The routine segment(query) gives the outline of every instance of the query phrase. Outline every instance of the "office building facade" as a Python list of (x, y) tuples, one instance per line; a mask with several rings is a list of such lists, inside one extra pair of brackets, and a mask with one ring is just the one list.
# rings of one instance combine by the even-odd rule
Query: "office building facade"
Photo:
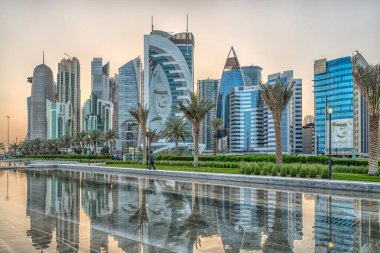
[[(201, 123), (200, 136), (200, 143), (206, 144), (205, 150), (214, 150), (214, 130), (212, 126), (212, 120), (216, 118), (216, 107), (213, 107), (207, 114), (205, 118)], [(220, 80), (216, 79), (206, 79), (204, 80), (198, 80), (198, 91), (201, 98), (205, 100), (209, 100), (211, 103), (216, 104), (218, 91)]]
[[(171, 116), (184, 116), (177, 107), (178, 103), (183, 102), (188, 98), (188, 91), (194, 91), (194, 37), (192, 33), (188, 32), (173, 34), (158, 30), (154, 30), (149, 34), (144, 36), (144, 74), (143, 97), (143, 104), (150, 108), (149, 121), (149, 128), (161, 131), (167, 119)], [(157, 119), (154, 121), (150, 120)]]
[(327, 155), (329, 146), (328, 132), (329, 130), (329, 116), (327, 111), (330, 106), (333, 112), (331, 116), (332, 120), (331, 127), (331, 151), (333, 156), (348, 156), (365, 155), (368, 150), (368, 124), (366, 104), (359, 90), (354, 83), (352, 65), (355, 58), (355, 64), (359, 64), (366, 65), (365, 59), (361, 55), (357, 55), (353, 58), (349, 56), (328, 61), (325, 59), (318, 60), (314, 62), (314, 90), (315, 112), (315, 135), (319, 137), (318, 153)]
[(242, 66), (241, 69), (245, 86), (253, 86), (258, 85), (261, 83), (262, 79), (262, 69), (260, 66), (256, 66), (250, 65), (252, 66)]
[(80, 124), (81, 116), (80, 118), (81, 104), (81, 97), (80, 74), (80, 64), (77, 58), (73, 57), (68, 59), (62, 59), (60, 63), (58, 63), (57, 84), (57, 102), (64, 104), (71, 103), (71, 112), (68, 112), (69, 116), (68, 124), (70, 124), (69, 128), (70, 130), (67, 134), (74, 136), (80, 132)]
[(54, 101), (53, 90), (53, 85), (54, 83), (52, 70), (43, 63), (35, 67), (33, 74), (32, 81), (31, 95), (30, 120), (30, 139), (37, 139), (37, 138), (45, 140), (47, 138), (46, 134), (47, 134), (46, 106), (46, 100)]
[(106, 101), (110, 101), (110, 64), (108, 61), (103, 67), (102, 62), (102, 58), (94, 57), (91, 63), (91, 85), (92, 91), (96, 96), (98, 99)]
[(117, 85), (117, 92), (116, 94), (118, 102), (115, 106), (118, 120), (117, 127), (119, 139), (117, 143), (117, 149), (121, 151), (127, 150), (132, 147), (136, 148), (138, 147), (139, 131), (139, 127), (135, 123), (135, 119), (130, 115), (129, 111), (137, 108), (139, 102), (142, 70), (141, 67), (141, 60), (139, 57), (132, 60), (120, 67), (118, 73), (116, 81)]
[(315, 154), (315, 139), (316, 139), (314, 135), (315, 130), (314, 117), (311, 115), (307, 115), (304, 119), (304, 123), (302, 129), (302, 153), (305, 154)]
[(99, 99), (97, 97), (93, 92), (88, 100), (86, 100), (82, 108), (82, 129), (86, 132), (96, 130), (100, 131), (104, 133), (108, 130), (113, 128), (112, 124), (113, 112), (113, 106), (112, 102)]
[(47, 100), (46, 114), (47, 116), (47, 139), (56, 139), (66, 135), (70, 135), (71, 131), (71, 126), (70, 122), (72, 118), (72, 112), (73, 110), (70, 102), (65, 103), (53, 102)]

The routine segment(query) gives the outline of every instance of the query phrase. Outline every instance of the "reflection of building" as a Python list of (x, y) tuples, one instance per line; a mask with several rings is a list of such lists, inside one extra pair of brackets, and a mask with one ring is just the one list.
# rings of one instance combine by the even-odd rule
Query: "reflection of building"
[(65, 135), (70, 135), (71, 130), (70, 125), (71, 120), (72, 116), (71, 115), (71, 111), (72, 111), (70, 102), (64, 103), (60, 103), (58, 102), (54, 103), (48, 100), (47, 101), (47, 106), (46, 110), (47, 120), (47, 139), (56, 139), (61, 137)]
[(80, 122), (81, 100), (80, 77), (80, 64), (77, 58), (73, 57), (68, 59), (62, 59), (60, 63), (58, 63), (57, 84), (57, 89), (58, 101), (56, 101), (60, 103), (67, 104), (69, 101), (71, 105), (70, 111), (68, 113), (69, 118), (71, 122), (71, 128), (68, 134), (72, 134), (72, 136), (76, 136), (76, 134), (80, 132)]
[(168, 117), (176, 115), (181, 116), (182, 114), (177, 107), (178, 102), (184, 102), (188, 97), (188, 90), (193, 91), (194, 89), (193, 79), (194, 75), (193, 61), (194, 45), (194, 37), (192, 33), (186, 32), (176, 34), (172, 34), (162, 31), (152, 29), (150, 34), (144, 36), (144, 77), (143, 104), (148, 106), (150, 110), (149, 117), (156, 120), (149, 123), (149, 128), (156, 129), (160, 132)]
[[(214, 150), (214, 131), (212, 126), (211, 121), (216, 118), (216, 107), (215, 107), (209, 111), (206, 116), (201, 125), (200, 136), (200, 143), (206, 144), (205, 150)], [(214, 79), (206, 79), (204, 80), (198, 80), (198, 90), (199, 94), (204, 100), (208, 100), (216, 105), (217, 95), (220, 80)]]
[(46, 139), (47, 128), (46, 115), (46, 103), (47, 99), (54, 102), (53, 85), (54, 83), (52, 70), (43, 63), (35, 67), (33, 74), (32, 82), (31, 101), (30, 116), (31, 114), (30, 123), (30, 139), (35, 139), (39, 138), (42, 139)]
[[(279, 73), (273, 74), (268, 76), (268, 84), (270, 85), (275, 84), (277, 80), (284, 84), (289, 82), (294, 81), (293, 95), (282, 115), (281, 130), (281, 136), (282, 152), (289, 154), (297, 154), (302, 152), (302, 79), (298, 79), (294, 78), (292, 69), (289, 71), (284, 71), (283, 73)], [(275, 137), (272, 114), (267, 108), (263, 112), (268, 116), (263, 116), (268, 120), (264, 125), (264, 130), (265, 140), (267, 147), (267, 152), (271, 153), (275, 153)]]
[(305, 154), (314, 154), (315, 152), (315, 138), (314, 134), (315, 130), (314, 123), (314, 117), (310, 115), (306, 115), (304, 119), (304, 125), (302, 128), (302, 153)]
[(119, 68), (119, 73), (117, 77), (117, 100), (118, 126), (117, 125), (119, 140), (117, 143), (117, 150), (124, 150), (130, 147), (138, 147), (138, 127), (135, 123), (135, 119), (130, 115), (129, 111), (136, 108), (139, 101), (140, 94), (141, 70), (141, 62), (140, 58), (135, 58)]
[(82, 110), (82, 122), (84, 131), (98, 130), (104, 132), (112, 128), (113, 110), (113, 106), (112, 102), (107, 101), (98, 99), (94, 93), (91, 93), (90, 98), (85, 101)]
[(368, 127), (365, 102), (358, 88), (354, 87), (354, 83), (352, 69), (352, 60), (356, 60), (354, 64), (359, 64), (366, 65), (365, 59), (360, 55), (357, 54), (352, 58), (348, 56), (328, 61), (325, 59), (318, 60), (314, 62), (314, 79), (315, 113), (315, 135), (320, 136), (319, 141), (319, 153), (324, 153), (328, 152), (328, 119), (327, 108), (331, 106), (333, 110), (332, 117), (332, 154), (349, 156), (357, 154), (364, 155), (368, 152), (368, 136), (367, 131)]

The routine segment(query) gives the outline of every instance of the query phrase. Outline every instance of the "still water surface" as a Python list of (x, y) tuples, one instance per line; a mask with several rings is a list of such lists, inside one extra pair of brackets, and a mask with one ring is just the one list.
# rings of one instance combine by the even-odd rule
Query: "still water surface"
[(175, 252), (242, 252), (380, 252), (380, 204), (377, 200), (362, 198), (349, 198), (232, 186), (215, 185), (137, 177), (129, 177), (122, 175), (52, 170), (48, 171), (4, 171), (0, 172), (0, 252)]

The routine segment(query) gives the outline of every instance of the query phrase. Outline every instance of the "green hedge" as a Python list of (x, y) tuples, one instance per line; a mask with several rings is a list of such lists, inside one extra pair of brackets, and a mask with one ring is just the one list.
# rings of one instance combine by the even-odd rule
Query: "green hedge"
[[(216, 155), (218, 156), (208, 155), (209, 156), (203, 155), (199, 156), (199, 161), (212, 162), (243, 162), (241, 161), (250, 162), (270, 162), (275, 163), (276, 159), (275, 155), (261, 154), (254, 154), (252, 155)], [(283, 155), (283, 163), (322, 164), (328, 165), (328, 156), (305, 156)], [(368, 160), (363, 158), (359, 159), (355, 158), (354, 159), (340, 158), (332, 158), (333, 165), (361, 166), (368, 166)], [(193, 161), (193, 156), (189, 155), (157, 155), (155, 160), (160, 161), (162, 160), (167, 161)]]
[(103, 154), (95, 155), (90, 155), (70, 154), (57, 154), (55, 155), (43, 154), (41, 155), (31, 155), (19, 156), (19, 158), (34, 159), (39, 159), (48, 160), (53, 158), (53, 159), (72, 160), (83, 160), (87, 159), (88, 161), (89, 157), (91, 160), (102, 160), (111, 159), (111, 155), (101, 155)]

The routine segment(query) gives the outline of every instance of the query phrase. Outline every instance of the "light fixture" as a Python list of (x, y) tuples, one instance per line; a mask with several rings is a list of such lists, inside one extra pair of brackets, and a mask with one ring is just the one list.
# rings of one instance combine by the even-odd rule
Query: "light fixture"
[(329, 243), (328, 241), (328, 246), (329, 248), (333, 248), (334, 246), (334, 244), (331, 240)]
[(333, 112), (333, 111), (332, 107), (328, 107), (328, 113), (330, 116)]

